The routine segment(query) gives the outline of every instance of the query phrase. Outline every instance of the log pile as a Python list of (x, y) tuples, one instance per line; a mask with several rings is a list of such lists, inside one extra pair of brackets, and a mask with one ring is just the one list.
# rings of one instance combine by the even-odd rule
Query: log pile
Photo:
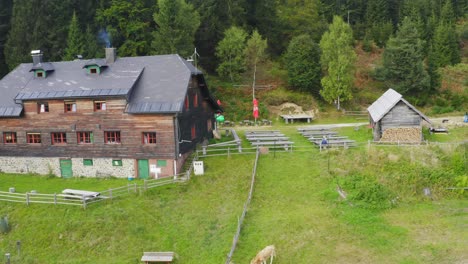
[(409, 128), (402, 127), (400, 128), (389, 128), (385, 130), (384, 131), (380, 140), (382, 142), (420, 142), (421, 140), (421, 128), (417, 127), (413, 127)]

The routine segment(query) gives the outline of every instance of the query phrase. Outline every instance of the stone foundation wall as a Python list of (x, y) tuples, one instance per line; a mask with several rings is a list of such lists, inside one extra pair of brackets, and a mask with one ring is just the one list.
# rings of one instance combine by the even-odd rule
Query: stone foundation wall
[[(72, 158), (72, 166), (73, 176), (96, 177), (108, 177), (110, 176), (122, 178), (126, 178), (130, 176), (135, 177), (135, 160), (131, 159), (122, 159), (122, 166), (116, 166), (112, 165), (113, 159), (105, 158), (92, 158), (93, 165), (89, 166), (83, 164), (83, 158)], [(0, 171), (8, 173), (34, 173), (44, 175), (52, 174), (61, 177), (60, 164), (60, 158), (30, 157), (0, 157)]]

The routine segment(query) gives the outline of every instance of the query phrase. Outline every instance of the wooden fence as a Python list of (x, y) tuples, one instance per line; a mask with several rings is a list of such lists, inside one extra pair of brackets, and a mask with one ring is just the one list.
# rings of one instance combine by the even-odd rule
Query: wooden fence
[(250, 188), (248, 197), (243, 209), (242, 213), (238, 221), (237, 229), (233, 239), (233, 243), (230, 251), (228, 255), (227, 254), (226, 264), (230, 264), (232, 259), (232, 257), (237, 246), (242, 226), (244, 220), (253, 195), (254, 186), (257, 167), (259, 156), (260, 151), (257, 151), (254, 165), (251, 180)]
[[(10, 192), (4, 192), (0, 191), (0, 201), (4, 201), (22, 203), (29, 205), (33, 203), (63, 205), (72, 205), (81, 206), (86, 209), (87, 205), (107, 200), (111, 200), (115, 198), (127, 195), (131, 193), (142, 193), (150, 189), (165, 185), (186, 181), (187, 179), (187, 172), (170, 177), (157, 179), (145, 180), (140, 184), (135, 183), (124, 186), (101, 191), (99, 196), (95, 197), (90, 197), (58, 193), (50, 194), (45, 194), (33, 192), (22, 193)], [(188, 171), (190, 174), (193, 167), (193, 163)]]

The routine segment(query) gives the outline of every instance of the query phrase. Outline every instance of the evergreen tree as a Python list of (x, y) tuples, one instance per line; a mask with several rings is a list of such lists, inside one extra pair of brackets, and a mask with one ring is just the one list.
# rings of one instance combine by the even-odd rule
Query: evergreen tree
[(154, 4), (150, 5), (144, 1), (138, 0), (112, 0), (110, 6), (101, 8), (97, 10), (96, 19), (102, 28), (110, 35), (111, 39), (110, 45), (118, 48), (118, 51), (121, 56), (135, 56), (146, 55), (149, 53), (151, 40), (151, 33), (154, 24), (151, 17), (152, 16)]
[(393, 32), (393, 25), (391, 21), (388, 7), (387, 0), (369, 0), (368, 3), (366, 15), (367, 30), (366, 37), (373, 40), (379, 47), (383, 47), (390, 36)]
[(423, 49), (424, 41), (420, 39), (415, 23), (410, 18), (406, 17), (403, 21), (395, 37), (390, 38), (387, 43), (386, 48), (383, 54), (383, 66), (384, 78), (388, 85), (404, 95), (426, 95), (430, 86), (430, 79), (428, 74), (424, 68), (423, 59), (424, 61)]
[(321, 74), (320, 55), (320, 48), (318, 44), (314, 42), (312, 38), (309, 35), (305, 34), (293, 38), (290, 43), (284, 57), (288, 74), (288, 82), (291, 87), (300, 91), (309, 92), (315, 95), (319, 95)]
[(191, 0), (200, 15), (200, 19), (201, 23), (195, 35), (195, 45), (201, 56), (200, 62), (205, 70), (214, 73), (218, 64), (218, 60), (215, 55), (217, 43), (223, 39), (225, 31), (232, 25), (240, 25), (245, 23), (245, 0), (239, 1), (241, 0)]
[(78, 18), (77, 20), (76, 12), (74, 12), (70, 23), (69, 31), (67, 41), (67, 46), (65, 50), (65, 56), (64, 54), (63, 60), (69, 61), (75, 59), (77, 55), (83, 55), (84, 46), (83, 39), (83, 35), (79, 27)]
[(357, 58), (352, 45), (353, 41), (353, 35), (351, 27), (343, 21), (341, 17), (335, 16), (333, 22), (330, 26), (328, 31), (324, 34), (320, 42), (320, 47), (322, 52), (321, 57), (321, 65), (327, 74), (321, 79), (322, 89), (320, 92), (325, 101), (330, 103), (336, 101), (338, 110), (340, 107), (340, 102), (351, 99), (352, 95), (351, 91), (354, 79), (354, 63)]
[(217, 71), (220, 76), (224, 78), (229, 78), (233, 82), (239, 79), (241, 73), (245, 71), (245, 59), (244, 52), (246, 44), (247, 33), (242, 29), (234, 26), (225, 31), (225, 36), (218, 44), (216, 51), (216, 55), (220, 61)]
[(84, 40), (83, 57), (89, 59), (94, 58), (101, 57), (105, 54), (103, 54), (104, 50), (98, 44), (97, 38), (97, 34), (93, 32), (90, 25), (88, 25), (85, 32), (84, 36)]
[(286, 47), (292, 38), (292, 37), (307, 33), (315, 41), (319, 41), (323, 33), (326, 29), (326, 23), (319, 14), (319, 8), (320, 4), (318, 0), (308, 0), (304, 1), (294, 0), (282, 0), (282, 4), (278, 6), (278, 19), (282, 26), (281, 26), (284, 45)]
[(10, 29), (10, 23), (12, 8), (12, 0), (0, 0), (0, 78), (1, 78), (6, 74), (8, 73), (8, 68), (5, 60), (4, 53), (5, 45), (7, 40), (7, 36)]
[(183, 56), (187, 56), (193, 53), (194, 47), (194, 42), (195, 34), (200, 24), (200, 19), (198, 13), (196, 12), (191, 4), (187, 4), (184, 0), (158, 0), (159, 11), (154, 14), (154, 19), (157, 25), (157, 30), (153, 33), (154, 39), (152, 43), (152, 51), (157, 54), (177, 53)]
[(61, 60), (66, 44), (66, 39), (68, 30), (69, 20), (72, 15), (72, 10), (70, 10), (70, 0), (51, 0), (47, 1), (31, 0), (15, 0), (13, 6), (13, 11), (11, 21), (11, 28), (9, 33), (5, 50), (5, 58), (10, 69), (16, 67), (19, 63), (26, 62), (31, 62), (30, 51), (38, 49), (42, 50), (44, 54), (44, 60), (55, 61)]
[(253, 96), (255, 99), (255, 90), (256, 76), (257, 68), (258, 64), (262, 62), (266, 58), (267, 40), (262, 38), (262, 36), (255, 29), (251, 36), (248, 40), (244, 51), (246, 60), (246, 64), (248, 69), (252, 71), (253, 79), (252, 90), (253, 88)]

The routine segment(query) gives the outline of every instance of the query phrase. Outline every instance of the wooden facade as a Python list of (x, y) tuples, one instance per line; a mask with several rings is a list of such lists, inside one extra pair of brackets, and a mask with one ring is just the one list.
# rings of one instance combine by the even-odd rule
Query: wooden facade
[[(170, 176), (178, 172), (189, 153), (203, 140), (212, 137), (212, 130), (214, 126), (214, 119), (215, 107), (207, 89), (201, 89), (205, 84), (200, 82), (200, 75), (191, 75), (186, 87), (185, 103), (181, 111), (155, 113), (149, 112), (129, 113), (127, 109), (131, 99), (126, 96), (108, 96), (70, 97), (46, 99), (23, 99), (21, 103), (23, 108), (21, 115), (8, 117), (0, 117), (0, 157), (46, 157), (67, 159), (74, 158), (93, 159), (91, 158), (130, 159), (135, 160), (135, 177), (139, 176), (140, 172), (137, 166), (139, 160), (147, 160), (147, 165), (167, 163), (168, 169), (164, 170), (157, 176)], [(14, 141), (10, 138), (14, 134)]]

